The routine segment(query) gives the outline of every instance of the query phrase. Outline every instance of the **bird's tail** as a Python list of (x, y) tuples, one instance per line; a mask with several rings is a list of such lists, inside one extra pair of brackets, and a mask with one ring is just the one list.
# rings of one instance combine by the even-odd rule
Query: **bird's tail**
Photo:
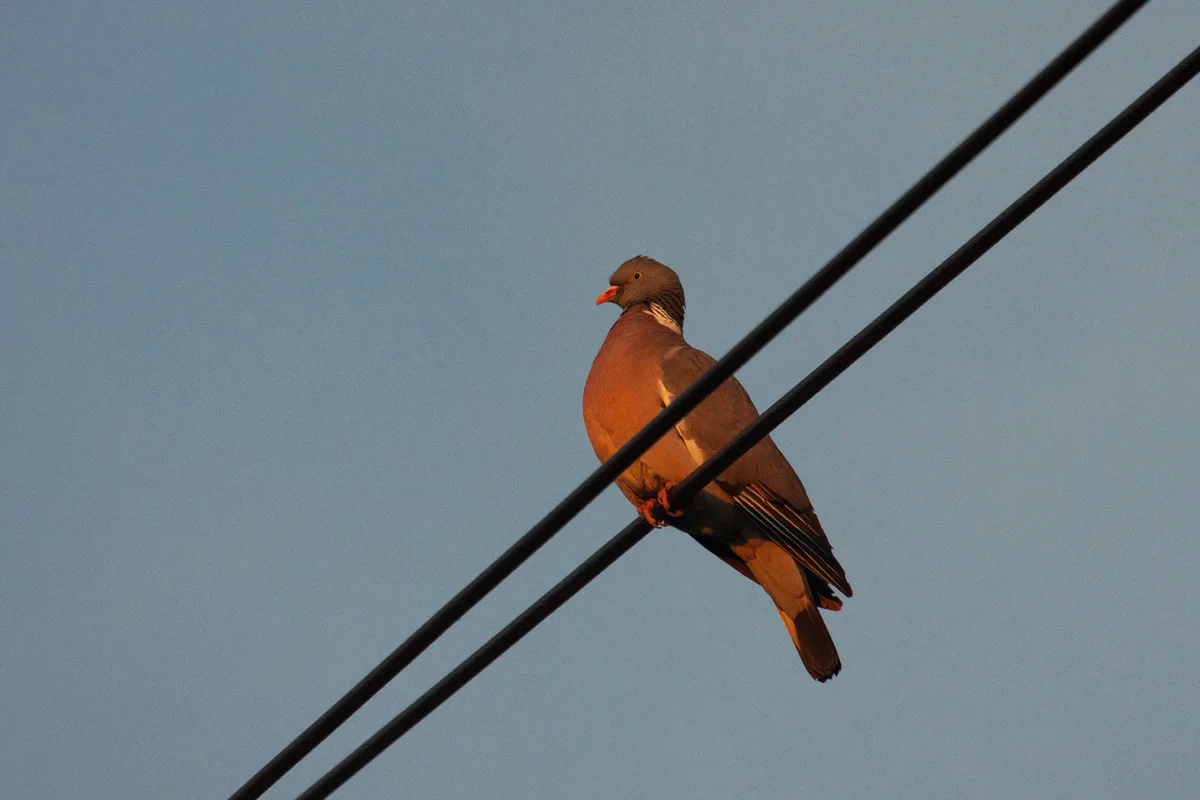
[(754, 557), (745, 561), (755, 579), (771, 596), (807, 671), (817, 681), (824, 682), (840, 672), (841, 662), (834, 643), (818, 609), (818, 601), (805, 570), (783, 549), (771, 542), (762, 542), (755, 548)]
[(840, 672), (841, 664), (836, 648), (816, 606), (809, 602), (805, 608), (792, 617), (781, 608), (776, 608), (787, 627), (802, 661), (810, 675), (819, 682), (824, 682)]

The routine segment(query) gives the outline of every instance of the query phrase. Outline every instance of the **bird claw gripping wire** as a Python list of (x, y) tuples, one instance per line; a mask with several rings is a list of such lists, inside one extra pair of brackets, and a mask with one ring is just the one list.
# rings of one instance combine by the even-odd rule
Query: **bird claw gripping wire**
[(656, 511), (658, 504), (658, 500), (656, 497), (648, 500), (637, 507), (638, 513), (649, 523), (655, 528), (659, 528), (663, 527), (667, 524), (665, 520), (660, 520), (657, 515)]
[(654, 527), (659, 528), (666, 526), (669, 520), (662, 518), (660, 512), (671, 518), (677, 518), (683, 515), (684, 511), (672, 509), (669, 502), (668, 493), (677, 485), (675, 481), (668, 481), (659, 491), (656, 496), (646, 501), (637, 507), (638, 513)]
[(685, 513), (681, 510), (676, 510), (671, 507), (668, 495), (670, 491), (676, 487), (677, 483), (674, 481), (667, 481), (665, 485), (660, 489), (657, 495), (657, 501), (661, 508), (669, 517), (676, 518), (680, 517)]

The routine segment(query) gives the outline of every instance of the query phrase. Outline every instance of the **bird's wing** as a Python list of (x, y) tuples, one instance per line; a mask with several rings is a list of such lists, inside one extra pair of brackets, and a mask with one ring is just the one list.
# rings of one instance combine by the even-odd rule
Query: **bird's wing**
[[(676, 430), (685, 441), (697, 464), (702, 463), (723, 447), (739, 432), (757, 418), (758, 412), (748, 394), (736, 379), (731, 376), (676, 426)], [(707, 354), (685, 344), (673, 347), (666, 351), (661, 364), (660, 393), (664, 404), (671, 402), (716, 362)]]
[[(798, 477), (768, 436), (757, 444), (719, 477), (717, 482), (763, 535), (783, 548), (812, 574), (850, 596), (852, 591)], [(758, 413), (750, 397), (736, 379), (731, 377), (675, 427), (698, 465), (707, 460), (757, 417)], [(662, 362), (661, 386), (664, 402), (670, 402), (716, 362), (711, 356), (687, 345), (670, 348)]]
[(833, 554), (812, 505), (800, 511), (762, 484), (755, 483), (745, 487), (732, 496), (735, 503), (767, 537), (783, 548), (807, 570), (848, 597), (852, 596), (852, 590), (845, 576), (844, 569)]

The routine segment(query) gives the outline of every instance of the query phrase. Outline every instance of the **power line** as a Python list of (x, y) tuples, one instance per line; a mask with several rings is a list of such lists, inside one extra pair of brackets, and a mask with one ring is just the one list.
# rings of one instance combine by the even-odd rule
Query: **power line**
[[(885, 337), (1096, 160), (1200, 72), (1199, 47), (987, 225), (735, 437), (731, 442), (672, 490), (669, 499), (674, 507), (683, 504)], [(653, 528), (639, 516), (509, 624), (308, 789), (298, 800), (324, 799), (450, 697), (632, 547)]]
[(713, 366), (507, 550), (457, 594), (231, 796), (230, 800), (255, 800), (316, 747), (484, 597), (569, 522), (654, 443), (748, 361), (1057, 84), (1148, 1), (1144, 0), (1119, 0), (1113, 6), (817, 272)]

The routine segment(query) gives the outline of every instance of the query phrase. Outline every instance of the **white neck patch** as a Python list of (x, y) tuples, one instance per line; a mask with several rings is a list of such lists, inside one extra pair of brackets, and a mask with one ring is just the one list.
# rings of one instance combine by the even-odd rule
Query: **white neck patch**
[(648, 311), (644, 312), (650, 315), (659, 323), (676, 333), (681, 335), (681, 328), (665, 309), (660, 304), (654, 303), (650, 303)]

